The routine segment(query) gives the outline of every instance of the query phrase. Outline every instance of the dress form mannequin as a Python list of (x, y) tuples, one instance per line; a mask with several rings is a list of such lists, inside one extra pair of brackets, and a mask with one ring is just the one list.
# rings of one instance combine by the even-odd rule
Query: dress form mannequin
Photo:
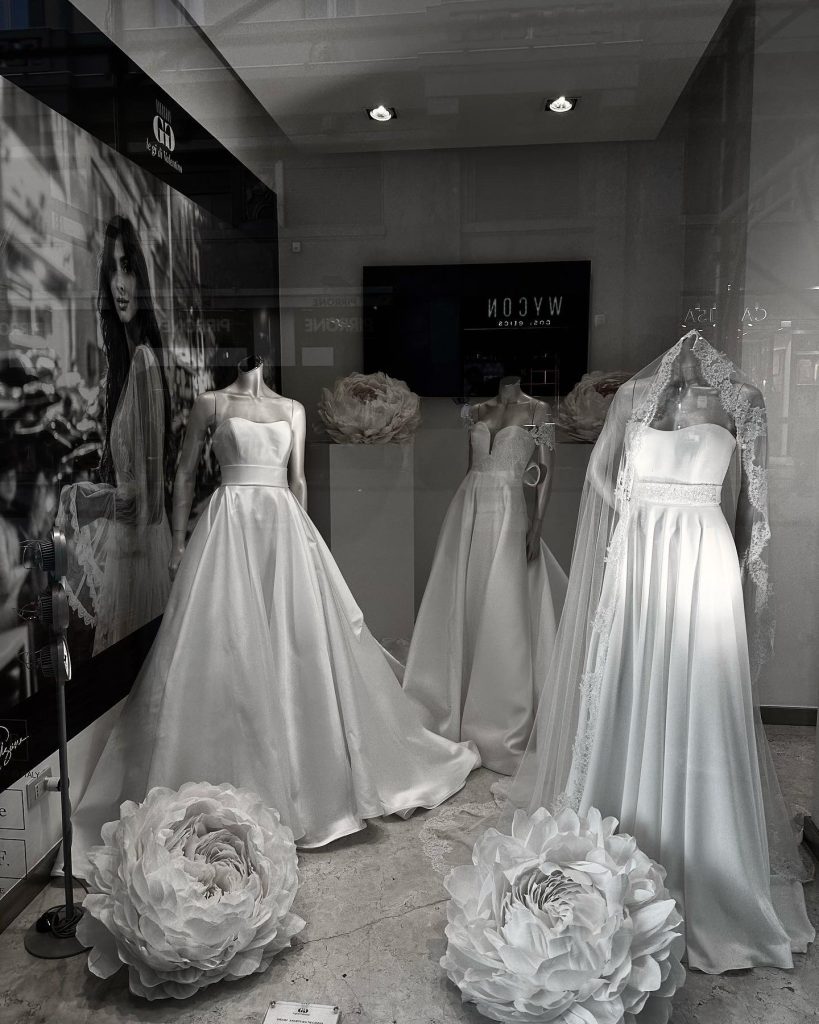
[[(675, 377), (671, 384), (672, 397), (664, 405), (651, 425), (656, 429), (673, 430), (708, 422), (723, 426), (731, 432), (736, 433), (735, 426), (720, 400), (717, 390), (705, 380), (700, 364), (693, 350), (694, 338), (684, 338), (675, 372)], [(743, 384), (753, 406), (762, 404), (761, 392), (750, 384)]]
[(307, 491), (304, 470), (304, 450), (306, 431), (306, 420), (303, 406), (282, 396), (266, 385), (263, 378), (263, 360), (256, 355), (240, 361), (236, 380), (225, 388), (217, 391), (205, 392), (197, 397), (191, 410), (177, 472), (174, 481), (172, 523), (173, 544), (169, 568), (171, 579), (175, 577), (185, 549), (188, 521), (193, 500), (196, 474), (208, 427), (215, 428), (224, 420), (237, 417), (260, 423), (283, 421), (290, 422), (293, 434), (293, 447), (288, 466), (289, 489), (307, 512)]
[[(501, 379), (497, 396), (471, 408), (476, 421), (485, 423), (493, 439), (498, 432), (507, 426), (536, 427), (552, 420), (552, 414), (548, 403), (523, 393), (520, 376), (510, 375)], [(538, 445), (532, 457), (531, 466), (536, 467), (539, 473), (535, 489), (535, 503), (526, 538), (527, 557), (530, 561), (537, 557), (543, 521), (552, 486), (554, 461), (554, 450), (544, 445)], [(469, 468), (472, 469), (472, 451), (470, 447)]]

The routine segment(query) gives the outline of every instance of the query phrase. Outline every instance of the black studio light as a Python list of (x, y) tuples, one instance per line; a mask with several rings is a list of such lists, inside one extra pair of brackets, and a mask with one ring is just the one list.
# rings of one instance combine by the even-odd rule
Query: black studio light
[(67, 646), (64, 639), (59, 638), (37, 651), (35, 655), (35, 664), (45, 678), (53, 680), (62, 686), (71, 680), (71, 664)]
[(48, 629), (50, 635), (62, 635), (67, 630), (69, 622), (69, 605), (67, 593), (61, 582), (53, 582), (31, 603), (19, 610), (20, 617), (27, 621), (35, 621), (40, 623)]
[(27, 540), (23, 542), (22, 563), (28, 569), (37, 568), (47, 573), (52, 579), (60, 580), (66, 575), (68, 563), (68, 549), (65, 534), (54, 528), (46, 539)]

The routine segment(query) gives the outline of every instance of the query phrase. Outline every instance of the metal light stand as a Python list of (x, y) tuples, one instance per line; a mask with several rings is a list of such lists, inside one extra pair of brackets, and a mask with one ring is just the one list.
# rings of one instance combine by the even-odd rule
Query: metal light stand
[(74, 903), (72, 865), (72, 834), (67, 745), (68, 741), (65, 688), (71, 677), (71, 662), (65, 638), (69, 620), (68, 604), (63, 582), (67, 566), (67, 551), (65, 537), (55, 529), (47, 540), (26, 542), (23, 564), (42, 569), (49, 577), (49, 587), (36, 601), (33, 610), (24, 610), (21, 614), (30, 620), (36, 619), (49, 629), (49, 644), (35, 654), (36, 663), (43, 675), (54, 680), (57, 689), (59, 780), (47, 780), (46, 789), (59, 790), (61, 799), (65, 904), (48, 909), (27, 931), (23, 944), (30, 954), (39, 958), (54, 959), (66, 958), (83, 953), (85, 949), (76, 938), (76, 928), (83, 915), (83, 908)]

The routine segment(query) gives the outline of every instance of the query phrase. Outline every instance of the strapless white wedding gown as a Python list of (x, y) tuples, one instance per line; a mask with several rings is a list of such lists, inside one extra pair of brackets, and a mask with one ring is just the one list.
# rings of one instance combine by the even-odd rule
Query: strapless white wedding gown
[(75, 871), (82, 875), (87, 849), (99, 842), (102, 823), (118, 818), (122, 800), (141, 800), (154, 785), (176, 788), (189, 781), (226, 782), (256, 791), (293, 831), (301, 847), (318, 847), (364, 827), (364, 819), (438, 805), (459, 789), (480, 760), (474, 748), (451, 742), (425, 730), (390, 666), (387, 655), (371, 635), (333, 557), (286, 483), (292, 436), (289, 421), (260, 423), (234, 417), (218, 424), (213, 445), (222, 470), (222, 482), (196, 526), (176, 578), (158, 634), (74, 816)]
[[(579, 736), (568, 792), (580, 793), (580, 813), (594, 807), (619, 819), (621, 831), (634, 835), (643, 850), (668, 870), (667, 884), (684, 912), (688, 965), (713, 974), (758, 965), (792, 967), (792, 950), (804, 950), (813, 937), (799, 882), (772, 881), (757, 748), (743, 597), (736, 545), (720, 505), (722, 487), (737, 441), (720, 425), (708, 423), (670, 431), (647, 428), (636, 455), (631, 514), (620, 573), (606, 572), (601, 602), (615, 607), (593, 735), (586, 737), (587, 763), (577, 759), (584, 740)], [(591, 646), (585, 669), (592, 672), (600, 649)]]
[(484, 422), (478, 421), (469, 427), (472, 466), (453, 497), (440, 532), (433, 563), (413, 633), (404, 678), (404, 691), (418, 704), (426, 727), (453, 740), (474, 740), (485, 767), (502, 774), (513, 775), (524, 752), (532, 728), (539, 695), (551, 655), (566, 589), (566, 576), (542, 540), (538, 557), (528, 563), (526, 551), (528, 520), (522, 479), (536, 449), (533, 429), (510, 424), (492, 435)]

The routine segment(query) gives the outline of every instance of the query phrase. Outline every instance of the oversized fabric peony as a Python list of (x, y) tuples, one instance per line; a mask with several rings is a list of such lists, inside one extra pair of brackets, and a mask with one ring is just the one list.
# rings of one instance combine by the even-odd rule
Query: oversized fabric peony
[(600, 434), (610, 405), (619, 387), (631, 377), (631, 373), (612, 371), (593, 371), (583, 375), (581, 379), (561, 403), (559, 415), (559, 425), (569, 435), (583, 441), (594, 442)]
[(640, 1024), (666, 1024), (671, 1014), (671, 997), (686, 977), (679, 960), (684, 948), (680, 916), (664, 885), (665, 871), (640, 851), (631, 836), (614, 834), (618, 823), (592, 809), (585, 820), (569, 809), (555, 816), (541, 808), (530, 817), (517, 810), (509, 836), (489, 828), (474, 845), (473, 864), (452, 869), (444, 884), (452, 897), (448, 905), (447, 950), (440, 963), (461, 991), (463, 1000), (474, 1002), (481, 1013), (495, 1021), (535, 1024), (632, 1024), (639, 1017)]
[(354, 373), (335, 382), (332, 390), (324, 388), (318, 406), (318, 412), (330, 436), (339, 443), (373, 444), (400, 443), (410, 440), (420, 424), (420, 399), (403, 381), (394, 379), (382, 372), (367, 375)]
[(105, 979), (127, 964), (131, 992), (148, 999), (185, 998), (218, 981), (238, 979), (262, 971), (306, 924), (290, 911), (298, 886), (297, 855), (291, 830), (280, 823), (278, 812), (265, 808), (256, 794), (227, 785), (187, 782), (178, 792), (156, 786), (141, 804), (123, 802), (120, 821), (107, 823), (102, 830), (103, 845), (90, 850), (90, 887), (76, 937), (90, 949), (88, 965), (91, 972)]

